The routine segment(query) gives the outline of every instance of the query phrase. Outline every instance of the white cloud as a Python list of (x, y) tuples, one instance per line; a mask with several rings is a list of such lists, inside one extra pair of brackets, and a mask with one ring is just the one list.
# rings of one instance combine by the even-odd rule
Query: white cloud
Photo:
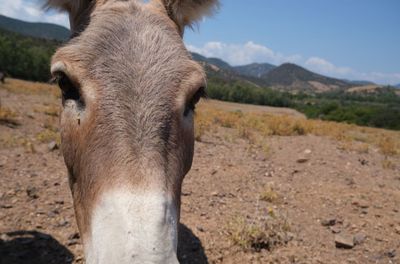
[(280, 53), (275, 52), (271, 49), (265, 46), (249, 41), (247, 43), (241, 44), (228, 44), (221, 42), (208, 42), (201, 47), (197, 47), (193, 45), (187, 45), (188, 49), (194, 52), (196, 52), (208, 57), (217, 57), (221, 58), (225, 60), (229, 63), (233, 65), (239, 65), (248, 64), (254, 62), (268, 62), (276, 64), (280, 64), (286, 62), (297, 62), (301, 60), (301, 56), (299, 55), (286, 56)]
[(201, 47), (199, 47), (192, 45), (187, 45), (187, 47), (190, 51), (195, 52), (207, 57), (217, 57), (222, 59), (233, 65), (239, 65), (248, 64), (254, 62), (266, 62), (279, 65), (285, 62), (292, 62), (300, 65), (312, 71), (332, 77), (353, 80), (365, 80), (374, 82), (380, 84), (396, 84), (400, 83), (400, 73), (387, 73), (373, 72), (367, 73), (359, 72), (349, 67), (341, 66), (337, 66), (326, 59), (314, 56), (305, 59), (300, 55), (293, 55), (289, 56), (273, 50), (265, 46), (249, 41), (247, 43), (241, 44), (229, 44), (221, 42), (208, 42)]
[(25, 0), (2, 0), (2, 2), (0, 5), (0, 14), (10, 17), (15, 18), (26, 21), (35, 22), (45, 22), (58, 24), (66, 27), (70, 27), (69, 26), (68, 18), (66, 14), (60, 14), (52, 12), (46, 12), (41, 8), (44, 1), (38, 0), (33, 1)]
[(318, 57), (310, 57), (310, 58), (306, 60), (304, 65), (309, 69), (324, 74), (338, 76), (346, 76), (353, 73), (352, 69), (348, 67), (338, 67), (326, 60)]
[(367, 73), (363, 72), (359, 72), (355, 70), (348, 67), (341, 67), (337, 66), (330, 62), (322, 58), (316, 57), (311, 57), (305, 61), (304, 66), (311, 70), (316, 72), (322, 74), (339, 78), (343, 78), (353, 80), (362, 80), (371, 81), (375, 83), (382, 84), (396, 84), (400, 83), (400, 73), (389, 73), (371, 72)]

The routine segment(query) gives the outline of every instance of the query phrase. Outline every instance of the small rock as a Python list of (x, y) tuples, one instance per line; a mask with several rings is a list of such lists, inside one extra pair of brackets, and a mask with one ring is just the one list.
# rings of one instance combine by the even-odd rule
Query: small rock
[(355, 245), (359, 245), (361, 244), (365, 241), (366, 237), (364, 234), (359, 233), (357, 234), (353, 237), (353, 240)]
[(323, 219), (321, 222), (321, 225), (324, 226), (334, 226), (336, 223), (336, 218), (331, 218), (327, 219)]
[(51, 141), (48, 145), (48, 150), (51, 151), (58, 149), (58, 145), (55, 141)]
[(39, 198), (38, 192), (37, 188), (33, 187), (28, 187), (26, 191), (26, 192), (28, 196), (29, 197), (33, 199), (35, 199)]
[(6, 241), (11, 240), (9, 236), (6, 234), (4, 233), (0, 235), (0, 241), (3, 240), (1, 241)]
[(393, 249), (393, 250), (388, 251), (386, 254), (389, 258), (395, 258), (396, 256), (396, 250)]
[(336, 234), (335, 237), (335, 244), (337, 248), (350, 249), (352, 249), (354, 246), (354, 241), (352, 236), (341, 234)]
[(219, 195), (218, 192), (214, 191), (216, 192), (212, 192), (211, 195), (212, 196), (218, 196)]
[(267, 177), (273, 177), (273, 176), (272, 172), (266, 172), (265, 175)]
[(300, 157), (302, 158), (298, 158), (296, 162), (299, 163), (304, 163), (308, 161), (309, 159), (305, 157)]
[(69, 240), (78, 239), (80, 238), (80, 234), (77, 232), (76, 232), (72, 234), (68, 237)]
[(211, 175), (215, 175), (218, 171), (214, 169), (211, 173)]
[(203, 232), (205, 231), (203, 227), (199, 226), (197, 228), (198, 231)]
[(310, 154), (313, 152), (309, 149), (305, 149), (307, 150), (304, 150), (304, 154)]
[(400, 226), (396, 226), (398, 227), (395, 227), (395, 232), (398, 234), (400, 234)]
[(365, 209), (369, 208), (369, 204), (365, 201), (357, 200), (353, 200), (352, 203), (354, 206), (364, 209)]
[(337, 226), (331, 226), (330, 229), (332, 232), (332, 233), (336, 234), (341, 232), (341, 229)]

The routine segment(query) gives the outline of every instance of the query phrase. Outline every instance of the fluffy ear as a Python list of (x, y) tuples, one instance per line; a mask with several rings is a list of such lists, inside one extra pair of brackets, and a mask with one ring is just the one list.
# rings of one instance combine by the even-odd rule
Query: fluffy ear
[(88, 0), (46, 0), (44, 7), (48, 9), (53, 8), (62, 11), (68, 12), (70, 21), (71, 31), (73, 35), (77, 34), (79, 31), (83, 30), (87, 23), (89, 19), (90, 14), (96, 1)]
[(219, 5), (219, 0), (154, 0), (163, 5), (168, 15), (177, 25), (182, 35), (186, 26), (191, 26), (200, 20), (205, 16), (211, 15), (218, 9)]

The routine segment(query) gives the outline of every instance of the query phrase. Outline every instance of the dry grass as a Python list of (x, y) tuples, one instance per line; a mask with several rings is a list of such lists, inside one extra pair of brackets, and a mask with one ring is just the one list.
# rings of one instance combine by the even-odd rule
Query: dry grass
[(365, 143), (361, 143), (348, 140), (344, 140), (346, 141), (342, 141), (342, 142), (339, 146), (340, 149), (348, 151), (354, 151), (359, 154), (364, 154), (369, 153), (370, 148), (369, 144)]
[(60, 113), (60, 106), (56, 104), (47, 104), (43, 103), (42, 105), (38, 105), (33, 108), (33, 111), (37, 113), (42, 113), (48, 116), (54, 117), (58, 117)]
[(233, 244), (238, 246), (247, 251), (254, 251), (258, 252), (264, 249), (267, 250), (271, 250), (278, 246), (285, 245), (293, 238), (290, 232), (290, 226), (286, 219), (287, 218), (279, 217), (270, 209), (267, 215), (253, 219), (249, 219), (249, 217), (238, 216), (232, 221), (228, 223), (228, 234), (230, 239)]
[[(286, 244), (293, 238), (293, 234), (290, 233), (291, 228), (286, 216), (281, 214), (270, 207), (268, 208), (263, 207), (263, 209), (257, 209), (254, 217), (246, 216), (247, 217), (239, 216), (235, 217), (233, 221), (229, 222), (227, 228), (229, 237), (234, 245), (241, 247), (244, 250), (256, 251), (257, 252), (264, 249), (271, 250), (277, 246)], [(276, 192), (273, 184), (269, 184), (260, 195), (259, 201), (265, 201), (271, 203), (275, 203), (280, 200), (281, 196)], [(265, 203), (260, 203), (260, 205), (265, 205)]]
[(52, 141), (56, 141), (59, 145), (61, 141), (59, 133), (53, 130), (49, 129), (45, 129), (43, 130), (37, 134), (36, 135), (35, 139), (40, 142), (43, 143), (48, 143)]
[(385, 169), (391, 170), (395, 170), (396, 168), (396, 164), (392, 161), (386, 157), (385, 157), (382, 162), (382, 167)]
[(23, 147), (26, 151), (31, 153), (35, 153), (36, 151), (34, 144), (30, 138), (24, 137), (20, 135), (19, 136), (9, 133), (2, 133), (0, 136), (0, 147), (2, 148), (6, 148)]
[[(210, 104), (204, 103), (198, 109), (196, 124), (207, 124), (207, 129), (201, 129), (201, 136), (216, 126), (236, 129), (238, 137), (245, 139), (254, 144), (260, 141), (258, 138), (263, 138), (267, 136), (294, 136), (311, 134), (319, 136), (325, 136), (342, 142), (345, 149), (354, 150), (360, 153), (367, 153), (372, 145), (377, 148), (386, 156), (394, 156), (400, 154), (400, 132), (374, 128), (362, 127), (341, 123), (317, 120), (311, 120), (292, 115), (276, 115), (263, 112), (255, 112), (225, 111), (215, 107)], [(360, 144), (352, 144), (357, 141)]]
[(274, 186), (270, 184), (266, 186), (264, 190), (261, 194), (260, 196), (260, 200), (265, 201), (271, 203), (275, 203), (280, 200), (280, 195), (276, 192)]
[(17, 119), (18, 114), (10, 109), (6, 107), (2, 107), (0, 102), (0, 124), (3, 124), (8, 126), (13, 127), (20, 125), (19, 121)]
[(20, 94), (29, 94), (27, 95), (33, 94), (48, 95), (52, 95), (56, 98), (60, 98), (61, 94), (60, 95), (60, 90), (56, 87), (58, 86), (42, 83), (36, 82), (32, 82), (9, 78), (8, 78), (6, 83), (5, 84), (1, 86), (1, 88), (13, 93)]
[(383, 155), (388, 156), (393, 156), (399, 154), (399, 147), (394, 140), (396, 139), (386, 136), (384, 136), (379, 140), (378, 145), (380, 150)]

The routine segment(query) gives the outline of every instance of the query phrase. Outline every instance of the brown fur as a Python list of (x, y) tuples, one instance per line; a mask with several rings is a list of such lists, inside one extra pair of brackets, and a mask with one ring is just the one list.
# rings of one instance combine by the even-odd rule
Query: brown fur
[(66, 165), (68, 169), (78, 225), (85, 243), (90, 225), (91, 213), (100, 193), (107, 189), (121, 185), (130, 186), (132, 190), (147, 188), (160, 188), (171, 194), (179, 209), (181, 184), (184, 176), (190, 169), (193, 155), (193, 122), (188, 125), (183, 113), (186, 104), (200, 87), (205, 85), (205, 76), (201, 67), (193, 61), (184, 46), (180, 35), (184, 27), (199, 19), (201, 14), (209, 13), (216, 0), (162, 1), (158, 0), (145, 4), (132, 0), (125, 1), (117, 0), (79, 1), (50, 0), (47, 4), (69, 12), (75, 37), (57, 51), (52, 60), (53, 64), (62, 63), (64, 72), (77, 86), (85, 103), (83, 108), (78, 108), (74, 102), (66, 102), (61, 117), (62, 148)]

